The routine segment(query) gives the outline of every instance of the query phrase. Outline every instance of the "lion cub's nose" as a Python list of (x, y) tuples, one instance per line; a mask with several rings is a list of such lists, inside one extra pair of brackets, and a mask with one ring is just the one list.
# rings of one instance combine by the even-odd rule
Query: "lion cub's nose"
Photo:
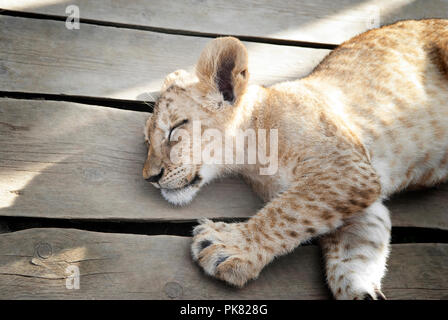
[(150, 176), (147, 178), (145, 178), (146, 181), (155, 183), (158, 182), (163, 175), (164, 171), (164, 168), (162, 168), (160, 172), (158, 173), (160, 174)]

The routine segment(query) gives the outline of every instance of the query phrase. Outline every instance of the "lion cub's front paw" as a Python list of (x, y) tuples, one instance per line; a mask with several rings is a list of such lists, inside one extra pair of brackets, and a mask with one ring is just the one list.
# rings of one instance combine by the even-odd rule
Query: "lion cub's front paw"
[(242, 235), (239, 223), (229, 224), (221, 222), (215, 223), (205, 218), (193, 231), (192, 255), (194, 260), (203, 268), (206, 273), (236, 286), (241, 287), (249, 280), (256, 278), (264, 265), (262, 262), (264, 260), (261, 253), (257, 253), (255, 248), (250, 246)]

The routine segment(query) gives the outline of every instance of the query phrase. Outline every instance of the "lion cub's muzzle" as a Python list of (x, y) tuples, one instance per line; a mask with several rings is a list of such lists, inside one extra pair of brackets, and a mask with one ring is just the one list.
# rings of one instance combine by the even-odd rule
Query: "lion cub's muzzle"
[(170, 179), (169, 175), (166, 180), (163, 178), (158, 181), (158, 185), (161, 189), (172, 190), (177, 190), (184, 189), (190, 187), (199, 185), (202, 179), (199, 174), (195, 174), (191, 179), (184, 177), (180, 179)]
[(158, 173), (152, 175), (148, 175), (148, 171), (144, 172), (144, 179), (152, 184), (158, 188), (172, 190), (177, 189), (181, 189), (197, 185), (201, 182), (202, 179), (199, 173), (195, 172), (185, 175), (185, 170), (181, 168), (171, 168), (165, 169), (163, 166)]

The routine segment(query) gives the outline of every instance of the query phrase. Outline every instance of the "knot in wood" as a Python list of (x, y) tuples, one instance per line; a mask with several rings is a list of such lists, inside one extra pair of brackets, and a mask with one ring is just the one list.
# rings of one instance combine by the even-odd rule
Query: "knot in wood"
[(175, 282), (168, 282), (164, 287), (164, 291), (167, 297), (171, 298), (172, 299), (179, 298), (181, 297), (183, 293), (183, 289), (181, 285), (179, 283)]

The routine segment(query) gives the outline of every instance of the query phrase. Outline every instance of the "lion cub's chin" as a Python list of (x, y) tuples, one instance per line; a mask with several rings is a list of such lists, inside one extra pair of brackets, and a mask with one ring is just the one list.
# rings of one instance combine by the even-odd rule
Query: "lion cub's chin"
[(185, 205), (191, 202), (199, 190), (199, 187), (196, 185), (191, 185), (186, 187), (178, 189), (161, 189), (161, 193), (164, 198), (170, 203), (179, 206)]
[(220, 170), (216, 166), (212, 165), (203, 164), (193, 180), (190, 184), (182, 188), (174, 189), (167, 189), (161, 188), (161, 194), (166, 200), (172, 204), (179, 206), (185, 205), (191, 202), (194, 198), (200, 189), (214, 179), (220, 176)]

